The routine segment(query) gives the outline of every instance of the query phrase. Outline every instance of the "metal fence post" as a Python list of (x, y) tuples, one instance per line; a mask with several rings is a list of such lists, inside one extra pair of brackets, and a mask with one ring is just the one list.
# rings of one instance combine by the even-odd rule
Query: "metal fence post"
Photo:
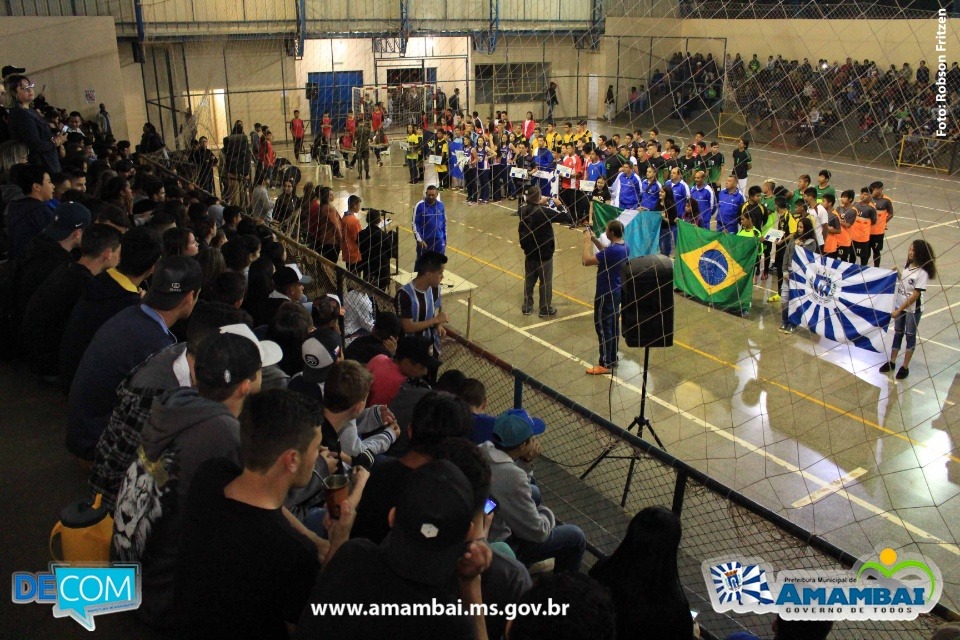
[[(342, 306), (345, 301), (345, 281), (343, 273), (340, 269), (335, 269), (335, 273), (337, 294), (338, 295)], [(345, 317), (341, 314), (338, 319), (341, 335), (344, 335), (345, 329)]]
[(687, 476), (684, 472), (678, 472), (674, 492), (672, 510), (679, 519), (681, 513), (684, 499)]
[(518, 371), (513, 371), (514, 383), (514, 409), (522, 409), (523, 393), (523, 383)]

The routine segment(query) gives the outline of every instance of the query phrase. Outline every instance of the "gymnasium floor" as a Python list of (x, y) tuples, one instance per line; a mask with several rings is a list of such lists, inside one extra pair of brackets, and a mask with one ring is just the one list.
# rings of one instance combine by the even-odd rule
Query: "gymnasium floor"
[[(954, 316), (960, 306), (950, 293), (960, 280), (960, 224), (952, 203), (960, 192), (960, 182), (925, 172), (898, 171), (887, 167), (861, 167), (841, 158), (825, 162), (782, 149), (755, 147), (749, 185), (770, 177), (794, 190), (798, 174), (830, 169), (836, 189), (859, 188), (874, 180), (883, 180), (897, 214), (887, 231), (882, 267), (903, 266), (909, 242), (923, 233), (937, 251), (940, 276), (928, 290), (917, 350), (908, 380), (898, 381), (877, 371), (885, 357), (834, 343), (799, 329), (795, 335), (779, 334), (779, 303), (767, 304), (769, 282), (754, 287), (752, 312), (744, 319), (677, 296), (675, 347), (651, 351), (650, 392), (647, 413), (667, 451), (854, 554), (871, 552), (877, 545), (923, 542), (922, 550), (937, 562), (945, 577), (944, 605), (960, 609), (960, 499), (956, 498), (960, 479), (960, 409), (960, 338)], [(580, 266), (580, 232), (555, 225), (558, 249), (554, 269), (554, 304), (560, 312), (550, 320), (520, 314), (523, 266), (513, 202), (467, 207), (463, 194), (442, 192), (447, 211), (449, 271), (479, 286), (473, 296), (472, 341), (623, 427), (639, 413), (642, 351), (621, 345), (621, 363), (614, 378), (586, 376), (584, 370), (597, 362), (597, 343), (592, 317), (595, 268)], [(411, 186), (399, 158), (373, 168), (371, 181), (335, 180), (341, 211), (349, 194), (359, 193), (364, 206), (390, 210), (401, 227), (401, 269), (413, 269), (412, 207), (421, 197), (422, 185)], [(465, 300), (445, 303), (453, 327), (465, 331), (467, 316)], [(591, 122), (595, 135), (627, 130)], [(720, 145), (729, 162), (733, 144)]]

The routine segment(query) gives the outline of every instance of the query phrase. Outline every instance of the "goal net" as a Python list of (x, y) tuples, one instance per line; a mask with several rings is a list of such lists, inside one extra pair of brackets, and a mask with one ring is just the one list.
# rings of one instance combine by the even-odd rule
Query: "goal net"
[(436, 84), (418, 83), (396, 84), (372, 85), (352, 88), (352, 107), (355, 113), (362, 113), (369, 117), (375, 105), (379, 104), (386, 114), (384, 122), (388, 129), (405, 129), (408, 124), (421, 125), (425, 116), (428, 124), (432, 124), (438, 116), (435, 99), (437, 89)]

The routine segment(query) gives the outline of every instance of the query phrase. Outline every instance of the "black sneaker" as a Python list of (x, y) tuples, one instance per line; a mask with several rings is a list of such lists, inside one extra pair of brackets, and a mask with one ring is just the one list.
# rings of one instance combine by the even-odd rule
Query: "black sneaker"
[(908, 377), (909, 373), (909, 369), (905, 367), (901, 366), (897, 372), (895, 378), (898, 379), (904, 379)]
[(521, 311), (523, 315), (530, 315), (532, 312), (532, 306), (528, 306), (524, 305), (523, 307), (522, 305)]
[(882, 373), (887, 373), (893, 371), (895, 368), (895, 362), (891, 361), (888, 361), (878, 369)]
[(538, 315), (542, 318), (553, 316), (557, 315), (557, 309), (553, 307), (548, 307), (550, 308), (541, 309)]

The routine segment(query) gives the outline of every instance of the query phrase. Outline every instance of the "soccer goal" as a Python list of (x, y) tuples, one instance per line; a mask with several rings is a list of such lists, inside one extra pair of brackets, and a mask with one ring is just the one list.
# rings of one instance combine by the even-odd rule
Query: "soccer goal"
[(352, 88), (352, 107), (355, 113), (362, 113), (369, 116), (375, 104), (380, 103), (385, 110), (389, 121), (387, 128), (404, 128), (409, 124), (420, 124), (425, 113), (430, 123), (434, 121), (436, 85), (431, 83), (411, 83), (409, 84), (393, 84), (360, 86)]

